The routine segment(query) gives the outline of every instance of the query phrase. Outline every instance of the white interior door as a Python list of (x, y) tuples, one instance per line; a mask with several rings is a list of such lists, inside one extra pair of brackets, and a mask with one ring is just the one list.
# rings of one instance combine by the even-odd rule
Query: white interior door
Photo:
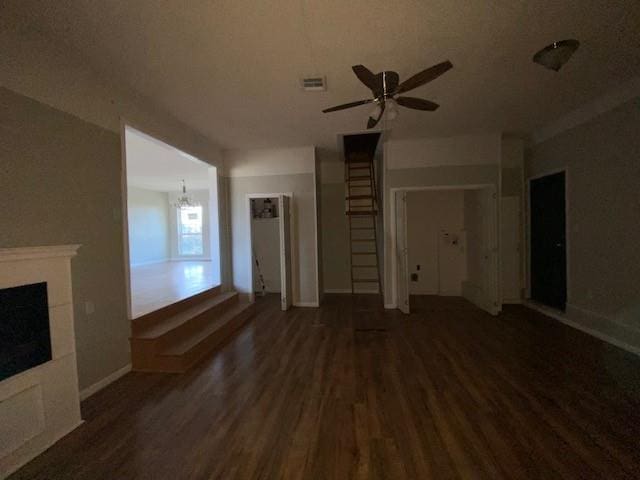
[(520, 248), (520, 199), (516, 196), (510, 196), (501, 198), (501, 240), (500, 244), (501, 256), (500, 254), (502, 301), (504, 303), (519, 303), (521, 294)]
[(499, 273), (498, 240), (497, 207), (497, 195), (494, 188), (487, 188), (482, 190), (481, 197), (481, 208), (486, 220), (482, 222), (483, 249), (483, 290), (485, 298), (484, 302), (489, 313), (496, 315), (500, 312), (501, 308), (499, 301)]
[(290, 233), (291, 229), (290, 204), (290, 197), (283, 195), (279, 195), (279, 202), (280, 220), (279, 224), (280, 230), (280, 244), (281, 290), (281, 310), (288, 310), (292, 304), (291, 252), (291, 237)]
[(406, 192), (396, 192), (395, 204), (396, 212), (396, 239), (397, 271), (398, 275), (397, 282), (397, 304), (399, 309), (406, 314), (410, 314), (409, 293), (409, 274), (408, 257), (407, 234), (407, 215)]

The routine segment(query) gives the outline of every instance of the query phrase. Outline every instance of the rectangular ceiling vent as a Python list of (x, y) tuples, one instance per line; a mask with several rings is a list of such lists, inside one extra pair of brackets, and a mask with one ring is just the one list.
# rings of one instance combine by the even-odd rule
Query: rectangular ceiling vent
[(302, 86), (303, 90), (308, 91), (326, 91), (326, 82), (325, 77), (309, 77), (302, 79)]

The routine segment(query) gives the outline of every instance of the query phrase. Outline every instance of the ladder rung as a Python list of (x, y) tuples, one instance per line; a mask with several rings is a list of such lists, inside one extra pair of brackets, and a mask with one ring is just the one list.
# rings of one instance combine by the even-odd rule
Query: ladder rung
[(349, 181), (354, 180), (370, 179), (371, 178), (370, 175), (361, 175), (357, 176), (349, 176), (348, 179)]
[(353, 265), (350, 267), (355, 268), (376, 268), (377, 270), (377, 265), (375, 264), (373, 265)]
[(347, 211), (346, 214), (348, 215), (355, 216), (359, 215), (366, 216), (373, 216), (377, 215), (377, 211), (369, 211), (363, 210), (361, 211), (353, 210), (351, 211)]
[(370, 199), (374, 199), (374, 196), (372, 195), (351, 195), (344, 198), (347, 200), (353, 200)]
[(353, 283), (378, 283), (378, 280), (376, 279), (353, 279)]
[(347, 169), (350, 170), (369, 170), (370, 172), (371, 168), (370, 165), (367, 165), (363, 166), (351, 166)]
[(351, 227), (351, 230), (373, 230), (376, 228), (372, 226), (373, 227)]
[(375, 252), (351, 252), (351, 255), (377, 255), (377, 252), (373, 251)]
[(355, 242), (374, 242), (377, 240), (375, 239), (353, 239), (350, 241)]

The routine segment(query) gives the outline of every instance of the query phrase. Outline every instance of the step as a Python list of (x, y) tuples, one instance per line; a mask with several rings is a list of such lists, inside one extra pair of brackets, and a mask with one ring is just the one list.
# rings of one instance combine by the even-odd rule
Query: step
[(374, 196), (372, 195), (350, 195), (345, 197), (346, 200), (359, 200), (370, 199), (374, 199)]
[(357, 211), (351, 210), (346, 212), (347, 215), (358, 216), (358, 215), (363, 216), (373, 216), (377, 215), (377, 211), (373, 210), (367, 210)]
[(373, 251), (375, 252), (351, 252), (351, 255), (356, 255), (360, 256), (365, 255), (376, 255), (377, 257), (377, 252)]
[(354, 268), (378, 268), (377, 264), (368, 265), (364, 265), (358, 264), (356, 265), (352, 264), (351, 266), (352, 270)]
[(351, 230), (373, 230), (376, 228), (372, 226), (373, 227), (351, 227)]
[(376, 279), (353, 279), (352, 282), (355, 283), (378, 283), (378, 280)]
[(137, 332), (178, 313), (195, 305), (206, 299), (218, 296), (222, 287), (216, 286), (203, 291), (174, 303), (140, 316), (132, 320), (132, 332)]
[(369, 242), (376, 242), (376, 239), (351, 239), (351, 242), (356, 242), (360, 243)]
[(243, 326), (255, 310), (255, 304), (242, 302), (230, 309), (222, 316), (199, 331), (181, 341), (167, 347), (159, 353), (158, 358), (161, 364), (165, 366), (166, 370), (172, 372), (183, 372), (195, 364), (221, 345)]
[(174, 333), (182, 328), (205, 313), (215, 313), (229, 306), (238, 300), (238, 296), (237, 292), (227, 292), (203, 301), (160, 322), (132, 334), (132, 338), (139, 339), (157, 339), (168, 334)]
[(354, 180), (358, 180), (371, 179), (371, 176), (369, 175), (357, 175), (355, 176), (350, 176), (346, 179), (349, 181)]

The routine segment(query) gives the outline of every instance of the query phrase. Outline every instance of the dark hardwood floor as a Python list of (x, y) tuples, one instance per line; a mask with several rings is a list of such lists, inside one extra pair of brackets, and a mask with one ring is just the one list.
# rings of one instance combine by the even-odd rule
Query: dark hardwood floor
[(14, 475), (13, 479), (322, 479), (529, 479), (593, 479), (640, 478), (640, 359), (520, 306), (507, 307), (502, 315), (492, 318), (459, 298), (413, 298), (414, 313), (409, 316), (383, 310), (376, 296), (328, 296), (322, 309), (294, 309), (284, 314), (278, 310), (278, 298), (261, 299), (260, 314), (216, 355), (184, 375), (132, 373), (85, 401), (81, 407), (86, 423)]

